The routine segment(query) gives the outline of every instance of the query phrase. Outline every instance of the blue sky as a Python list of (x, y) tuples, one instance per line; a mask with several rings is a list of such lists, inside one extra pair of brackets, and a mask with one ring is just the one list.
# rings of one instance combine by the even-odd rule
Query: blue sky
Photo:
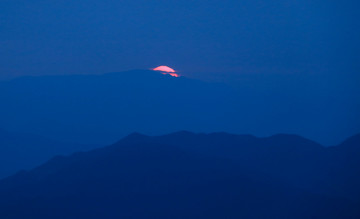
[(265, 1), (253, 0), (237, 1), (233, 0), (183, 1), (166, 0), (159, 1), (131, 0), (115, 1), (107, 0), (101, 1), (81, 0), (54, 2), (44, 1), (5, 0), (0, 3), (0, 65), (1, 79), (22, 75), (63, 74), (92, 74), (154, 67), (158, 65), (168, 65), (182, 72), (187, 76), (206, 79), (221, 78), (235, 78), (242, 74), (295, 74), (323, 74), (323, 77), (339, 75), (350, 80), (359, 79), (359, 17), (357, 11), (359, 3), (352, 1), (299, 0), (295, 1)]

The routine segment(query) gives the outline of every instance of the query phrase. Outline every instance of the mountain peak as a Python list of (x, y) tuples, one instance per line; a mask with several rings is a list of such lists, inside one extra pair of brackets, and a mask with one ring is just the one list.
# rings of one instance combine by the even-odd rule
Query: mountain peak
[(148, 136), (138, 132), (134, 132), (130, 134), (125, 138), (133, 138), (146, 137), (150, 137)]
[[(277, 135), (267, 138), (258, 138), (247, 135), (235, 135), (224, 133), (204, 134), (181, 131), (169, 135), (154, 137), (135, 132), (111, 146), (65, 157), (57, 157), (37, 168), (27, 172), (10, 177), (0, 181), (0, 218), (12, 214), (19, 218), (47, 218), (52, 215), (67, 218), (79, 212), (79, 218), (96, 218), (102, 215), (113, 215), (117, 218), (143, 217), (173, 218), (181, 214), (182, 218), (197, 218), (210, 210), (215, 210), (205, 217), (213, 219), (212, 215), (229, 217), (248, 218), (257, 213), (259, 208), (266, 208), (273, 211), (274, 217), (284, 212), (284, 218), (289, 217), (288, 212), (294, 212), (294, 217), (309, 218), (319, 211), (319, 202), (323, 211), (319, 218), (328, 218), (339, 213), (331, 211), (328, 215), (328, 210), (339, 209), (343, 212), (355, 211), (360, 195), (357, 156), (345, 156), (347, 162), (342, 162), (342, 154), (353, 154), (348, 147), (338, 147), (336, 153), (328, 153), (331, 148), (313, 149), (313, 142), (302, 137), (291, 135)], [(258, 215), (254, 218), (264, 218), (269, 216), (267, 211), (264, 215)], [(154, 214), (166, 211), (163, 217)], [(290, 202), (296, 204), (294, 210), (291, 205), (285, 205)], [(304, 212), (299, 216), (299, 209), (304, 207)], [(241, 214), (250, 209), (248, 216)], [(270, 209), (269, 202), (276, 202)], [(349, 218), (345, 214), (338, 218)], [(297, 146), (297, 150), (287, 146)], [(334, 167), (342, 171), (333, 171)], [(348, 202), (344, 202), (345, 197)]]
[(119, 141), (114, 144), (123, 143), (134, 143), (146, 140), (150, 138), (151, 137), (138, 132), (134, 132), (130, 134), (123, 138)]

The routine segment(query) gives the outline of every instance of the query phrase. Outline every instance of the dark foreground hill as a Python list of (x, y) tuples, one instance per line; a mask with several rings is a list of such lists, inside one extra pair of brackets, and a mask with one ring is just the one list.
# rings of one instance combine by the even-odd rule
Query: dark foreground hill
[(325, 148), (314, 142), (295, 135), (277, 135), (266, 138), (258, 138), (248, 135), (232, 135), (224, 133), (204, 134), (195, 134), (187, 132), (179, 132), (163, 136), (151, 137), (135, 133), (110, 146), (88, 152), (78, 153), (68, 157), (59, 156), (31, 171), (19, 173), (0, 182), (0, 218), (7, 218), (226, 218), (359, 218), (360, 189), (359, 162), (360, 136), (353, 136), (337, 147)]

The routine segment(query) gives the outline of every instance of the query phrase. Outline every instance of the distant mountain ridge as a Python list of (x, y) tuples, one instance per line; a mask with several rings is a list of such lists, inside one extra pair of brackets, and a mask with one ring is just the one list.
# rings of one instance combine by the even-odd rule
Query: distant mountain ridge
[[(217, 83), (209, 83), (185, 77), (174, 77), (149, 70), (133, 70), (124, 72), (110, 73), (99, 75), (74, 75), (23, 77), (8, 81), (0, 81), (0, 121), (1, 127), (18, 132), (30, 132), (60, 141), (73, 142), (84, 144), (96, 144), (105, 145), (113, 142), (135, 130), (150, 135), (159, 135), (164, 133), (185, 130), (196, 132), (211, 132), (222, 131), (234, 133), (251, 133), (257, 136), (267, 136), (277, 133), (296, 133), (318, 141), (330, 145), (336, 144), (345, 137), (360, 131), (356, 126), (356, 122), (349, 126), (349, 118), (354, 121), (353, 114), (341, 113), (345, 110), (353, 110), (353, 108), (325, 98), (313, 97), (312, 93), (303, 93), (297, 89), (284, 90), (278, 89), (270, 89), (268, 85), (278, 83), (267, 78), (244, 79), (236, 88), (225, 84)], [(329, 120), (335, 125), (329, 126)]]
[(312, 141), (299, 136), (282, 134), (260, 139), (250, 135), (236, 135), (224, 133), (198, 134), (183, 131), (166, 135), (153, 137), (134, 133), (109, 146), (68, 156), (58, 156), (31, 171), (21, 173), (0, 181), (0, 216), (7, 218), (22, 218), (26, 215), (31, 218), (112, 218), (116, 217), (127, 218), (281, 218), (357, 218), (360, 214), (358, 207), (360, 202), (359, 174), (359, 157), (354, 156), (354, 151), (360, 147), (357, 136), (351, 137), (338, 146), (324, 147)]
[(26, 169), (27, 170), (31, 169), (43, 163), (53, 156), (58, 155), (68, 155), (74, 152), (79, 151), (89, 150), (98, 147), (97, 145), (85, 145), (73, 143), (57, 141), (40, 136), (32, 134), (11, 132), (0, 129), (0, 179), (13, 174), (20, 170)]

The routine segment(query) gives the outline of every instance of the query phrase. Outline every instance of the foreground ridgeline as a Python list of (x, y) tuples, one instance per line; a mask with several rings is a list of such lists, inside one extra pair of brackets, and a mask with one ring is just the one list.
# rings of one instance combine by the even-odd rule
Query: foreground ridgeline
[(55, 157), (43, 165), (28, 172), (21, 172), (0, 182), (0, 218), (180, 218), (360, 218), (359, 210), (360, 198), (360, 135), (355, 136), (334, 147), (324, 147), (314, 142), (295, 135), (277, 135), (266, 138), (259, 138), (249, 135), (233, 135), (224, 133), (198, 134), (187, 132), (179, 132), (163, 136), (151, 137), (135, 133), (110, 146), (83, 153), (77, 153), (67, 157)]

